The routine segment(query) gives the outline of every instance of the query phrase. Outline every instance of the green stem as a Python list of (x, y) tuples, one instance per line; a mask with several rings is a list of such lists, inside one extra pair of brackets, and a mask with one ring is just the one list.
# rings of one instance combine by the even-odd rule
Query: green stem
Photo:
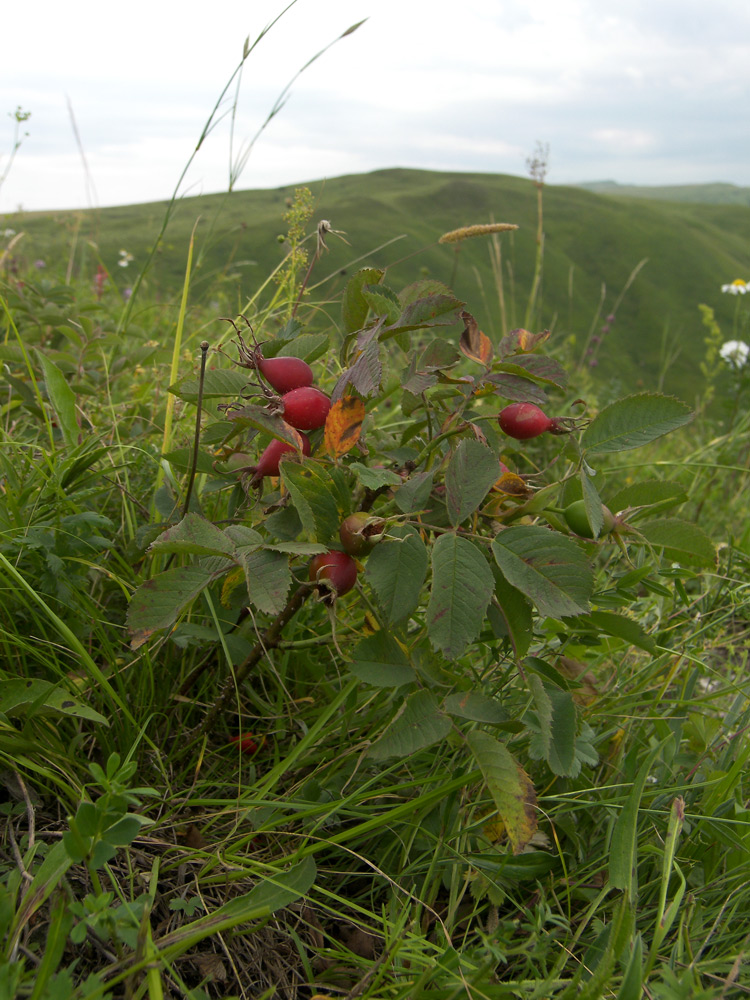
[(192, 461), (182, 513), (183, 519), (188, 512), (197, 470), (200, 439), (202, 403), (203, 398), (206, 362), (209, 345), (207, 341), (202, 341), (201, 346), (201, 361), (196, 409), (196, 421), (194, 437)]

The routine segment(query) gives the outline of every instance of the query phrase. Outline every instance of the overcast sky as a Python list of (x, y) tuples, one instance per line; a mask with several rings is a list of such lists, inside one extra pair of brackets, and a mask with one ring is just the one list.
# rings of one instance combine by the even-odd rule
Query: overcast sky
[[(264, 188), (393, 166), (523, 175), (536, 142), (550, 144), (549, 183), (610, 179), (623, 183), (668, 184), (721, 181), (750, 186), (750, 4), (745, 0), (438, 0), (297, 0), (259, 44), (245, 63), (236, 111), (234, 157), (261, 125), (287, 83), (306, 62), (358, 20), (368, 19), (356, 32), (336, 43), (293, 83), (287, 104), (261, 135), (236, 185), (240, 188)], [(36, 0), (32, 6), (5, 4), (0, 79), (0, 178), (6, 169), (13, 138), (12, 113), (18, 105), (32, 114), (22, 130), (29, 131), (0, 190), (0, 212), (138, 203), (169, 198), (218, 98), (240, 60), (245, 37), (252, 41), (286, 6), (282, 0), (216, 0), (198, 5), (136, 0), (121, 5), (66, 0)], [(196, 194), (226, 190), (230, 168), (229, 113), (204, 142), (181, 190)], [(93, 185), (90, 190), (71, 120), (71, 109)], [(231, 113), (234, 87), (221, 109)]]

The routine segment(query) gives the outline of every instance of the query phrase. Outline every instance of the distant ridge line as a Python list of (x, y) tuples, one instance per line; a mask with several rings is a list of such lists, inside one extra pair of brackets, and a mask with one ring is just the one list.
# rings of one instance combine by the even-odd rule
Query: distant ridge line
[(737, 205), (750, 206), (750, 187), (745, 187), (725, 182), (712, 182), (700, 184), (666, 185), (636, 185), (624, 184), (611, 180), (583, 182), (571, 185), (596, 194), (664, 201), (675, 201), (706, 204)]

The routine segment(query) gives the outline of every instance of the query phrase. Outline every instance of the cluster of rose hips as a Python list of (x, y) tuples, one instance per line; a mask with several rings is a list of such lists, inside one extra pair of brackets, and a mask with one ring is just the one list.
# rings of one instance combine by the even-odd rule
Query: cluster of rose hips
[[(238, 330), (239, 358), (237, 363), (242, 367), (257, 371), (279, 396), (271, 396), (269, 407), (272, 413), (280, 415), (286, 423), (300, 432), (301, 448), (296, 448), (290, 443), (277, 439), (272, 440), (262, 453), (254, 466), (239, 466), (252, 474), (249, 483), (251, 488), (258, 486), (265, 476), (279, 476), (279, 461), (284, 454), (300, 450), (303, 456), (309, 456), (311, 452), (310, 440), (306, 433), (324, 426), (331, 406), (329, 396), (313, 386), (314, 374), (310, 366), (300, 358), (288, 356), (265, 358), (260, 345), (248, 347)], [(234, 459), (235, 465), (247, 457), (243, 455)]]
[(321, 590), (340, 596), (352, 589), (356, 583), (358, 567), (354, 557), (361, 558), (369, 554), (383, 535), (385, 522), (382, 518), (360, 511), (349, 516), (342, 523), (339, 530), (339, 536), (343, 551), (333, 550), (315, 556), (311, 561), (309, 567), (309, 579), (317, 584)]
[[(280, 439), (274, 439), (261, 454), (255, 465), (247, 465), (248, 456), (237, 452), (229, 463), (235, 470), (250, 473), (249, 487), (257, 487), (265, 476), (278, 476), (280, 459), (286, 453), (300, 450), (303, 456), (311, 455), (311, 443), (305, 431), (312, 431), (324, 426), (331, 406), (329, 397), (313, 386), (314, 374), (310, 366), (299, 358), (282, 356), (265, 359), (260, 345), (247, 346), (238, 330), (239, 366), (257, 371), (279, 396), (272, 397), (269, 407), (272, 412), (281, 416), (286, 423), (300, 432), (301, 450)], [(314, 557), (309, 566), (309, 579), (329, 596), (345, 594), (355, 586), (358, 570), (355, 558), (366, 556), (382, 536), (385, 522), (364, 512), (358, 512), (347, 517), (341, 524), (339, 534), (343, 550), (330, 550)]]

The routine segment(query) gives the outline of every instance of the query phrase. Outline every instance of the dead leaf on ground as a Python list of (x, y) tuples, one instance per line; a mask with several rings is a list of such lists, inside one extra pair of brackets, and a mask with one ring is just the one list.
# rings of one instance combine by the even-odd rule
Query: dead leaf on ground
[(227, 977), (227, 973), (222, 959), (214, 953), (206, 953), (191, 957), (192, 960), (203, 977), (218, 983), (226, 982)]

